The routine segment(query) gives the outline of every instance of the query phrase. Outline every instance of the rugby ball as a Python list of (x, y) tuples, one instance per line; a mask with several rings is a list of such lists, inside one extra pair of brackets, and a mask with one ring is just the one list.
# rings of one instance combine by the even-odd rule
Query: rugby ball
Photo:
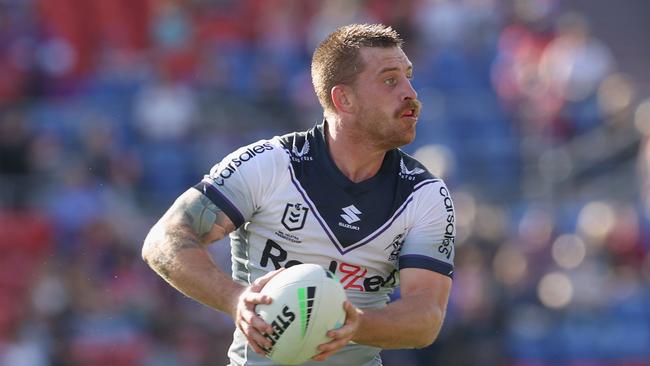
[(265, 285), (261, 292), (271, 297), (272, 304), (260, 304), (256, 306), (256, 311), (259, 316), (272, 326), (274, 333), (266, 336), (273, 344), (265, 350), (267, 357), (279, 364), (294, 365), (302, 363), (319, 353), (317, 346), (332, 340), (325, 335), (329, 330), (339, 328), (344, 324), (346, 315), (342, 305), (347, 297), (338, 279), (330, 272), (319, 265), (311, 264), (299, 264), (286, 269), (275, 276)]

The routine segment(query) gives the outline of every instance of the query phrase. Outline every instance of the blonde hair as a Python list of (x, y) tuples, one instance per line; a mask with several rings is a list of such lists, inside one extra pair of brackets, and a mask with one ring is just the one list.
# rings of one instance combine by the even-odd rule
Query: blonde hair
[(360, 47), (401, 47), (403, 42), (398, 33), (390, 27), (382, 24), (353, 24), (338, 28), (325, 39), (316, 49), (312, 57), (311, 70), (312, 82), (320, 103), (325, 110), (335, 110), (329, 93), (333, 87), (340, 84), (352, 85), (355, 81), (358, 74), (363, 71), (364, 66), (359, 56)]

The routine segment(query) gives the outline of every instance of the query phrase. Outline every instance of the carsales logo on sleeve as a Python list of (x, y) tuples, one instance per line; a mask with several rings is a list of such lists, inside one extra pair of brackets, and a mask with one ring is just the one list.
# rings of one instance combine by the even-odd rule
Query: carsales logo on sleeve
[(449, 192), (444, 186), (439, 189), (439, 194), (443, 197), (443, 201), (446, 213), (447, 213), (445, 229), (442, 242), (438, 247), (438, 251), (449, 259), (451, 255), (454, 248), (455, 234), (455, 220), (454, 209), (452, 201)]
[(210, 175), (218, 186), (223, 186), (226, 179), (230, 178), (236, 171), (238, 167), (256, 156), (274, 148), (272, 144), (266, 141), (265, 143), (246, 148), (240, 155), (230, 160), (225, 166), (221, 163), (217, 164), (211, 171)]

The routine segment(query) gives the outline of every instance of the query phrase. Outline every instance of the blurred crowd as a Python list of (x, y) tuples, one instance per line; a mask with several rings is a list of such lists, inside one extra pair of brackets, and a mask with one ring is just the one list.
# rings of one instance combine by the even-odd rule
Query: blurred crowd
[[(258, 139), (309, 128), (323, 118), (309, 79), (310, 56), (317, 43), (337, 26), (354, 22), (383, 22), (396, 28), (406, 41), (405, 50), (416, 67), (414, 83), (424, 106), (415, 143), (405, 148), (446, 181), (453, 192), (459, 221), (455, 276), (446, 322), (437, 343), (421, 351), (384, 351), (385, 365), (593, 365), (650, 366), (650, 100), (647, 88), (618, 66), (619, 59), (606, 43), (595, 36), (587, 15), (570, 10), (560, 0), (331, 0), (0, 0), (0, 366), (110, 365), (187, 366), (225, 364), (233, 327), (231, 319), (182, 296), (148, 269), (140, 257), (140, 247), (147, 230), (179, 194), (202, 178), (212, 165), (235, 148)], [(228, 240), (213, 245), (214, 257), (224, 270), (230, 270)]]

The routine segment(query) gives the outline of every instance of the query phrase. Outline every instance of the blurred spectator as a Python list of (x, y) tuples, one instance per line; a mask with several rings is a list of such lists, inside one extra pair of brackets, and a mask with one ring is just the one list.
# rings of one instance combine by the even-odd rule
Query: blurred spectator
[(19, 208), (24, 207), (28, 202), (30, 193), (32, 189), (32, 168), (30, 158), (30, 146), (32, 142), (32, 135), (24, 115), (18, 111), (6, 111), (0, 115), (0, 204), (6, 207)]
[(597, 87), (613, 67), (609, 49), (600, 41), (590, 36), (589, 29), (586, 19), (578, 14), (571, 13), (562, 15), (558, 21), (557, 28), (557, 37), (546, 48), (541, 57), (539, 68), (540, 76), (548, 86), (550, 92), (559, 96), (565, 100), (576, 102), (583, 100), (594, 93)]
[(153, 141), (171, 143), (179, 142), (186, 138), (197, 120), (197, 108), (193, 91), (188, 86), (177, 80), (173, 80), (164, 74), (159, 82), (145, 87), (135, 96), (135, 125), (144, 138)]

